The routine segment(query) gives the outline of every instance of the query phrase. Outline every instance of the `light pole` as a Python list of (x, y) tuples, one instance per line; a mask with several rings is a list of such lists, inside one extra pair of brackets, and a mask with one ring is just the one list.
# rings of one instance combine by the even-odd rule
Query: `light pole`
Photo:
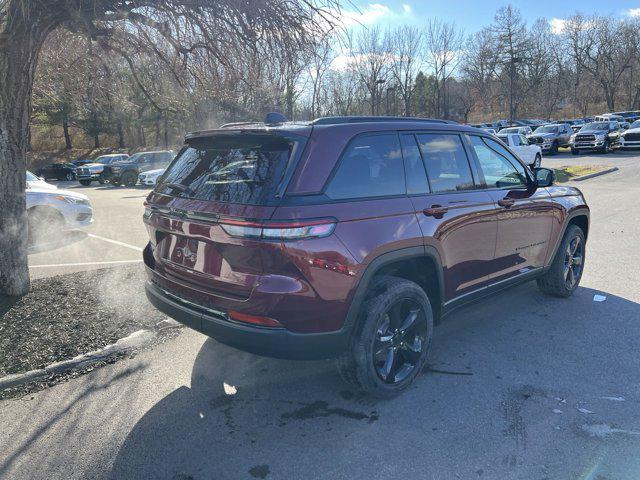
[[(388, 87), (386, 91), (386, 114), (388, 117), (391, 113), (394, 117), (396, 115), (396, 111), (395, 104), (396, 106), (395, 91), (395, 87)], [(394, 102), (393, 103), (393, 110), (391, 110), (390, 105), (390, 101)]]

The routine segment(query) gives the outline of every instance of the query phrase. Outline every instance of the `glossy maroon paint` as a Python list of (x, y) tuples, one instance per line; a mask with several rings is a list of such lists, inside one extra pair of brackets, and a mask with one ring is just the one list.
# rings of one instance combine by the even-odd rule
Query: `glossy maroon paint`
[[(443, 269), (444, 287), (442, 301), (446, 302), (527, 270), (548, 265), (570, 215), (576, 210), (589, 214), (579, 190), (555, 186), (527, 191), (479, 190), (373, 199), (291, 205), (285, 201), (279, 206), (248, 206), (184, 199), (153, 193), (148, 196), (149, 206), (161, 208), (145, 218), (153, 251), (153, 265), (147, 265), (151, 280), (178, 297), (216, 309), (273, 318), (293, 333), (332, 332), (342, 327), (357, 288), (368, 266), (383, 254), (410, 247), (431, 246), (438, 252)], [(342, 152), (352, 138), (360, 133), (376, 131), (421, 131), (425, 124), (383, 122), (320, 126), (304, 131), (309, 137), (306, 148), (289, 183), (285, 198), (292, 198), (321, 192)], [(285, 221), (324, 218), (335, 218), (336, 228), (330, 237), (281, 242), (231, 237), (219, 224), (228, 218), (256, 221)], [(463, 126), (435, 123), (428, 129), (478, 133)], [(499, 204), (506, 196), (514, 203), (507, 208)], [(208, 220), (202, 215), (220, 215), (221, 220)]]

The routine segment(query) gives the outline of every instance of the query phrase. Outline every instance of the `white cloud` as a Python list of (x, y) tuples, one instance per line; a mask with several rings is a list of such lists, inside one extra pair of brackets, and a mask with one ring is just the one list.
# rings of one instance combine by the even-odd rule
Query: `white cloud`
[(549, 25), (550, 23), (552, 33), (556, 35), (559, 35), (563, 33), (566, 24), (566, 20), (558, 18), (553, 18), (549, 20)]
[(413, 10), (410, 4), (402, 4), (401, 9), (395, 10), (383, 3), (370, 3), (356, 10), (349, 10), (343, 7), (339, 12), (335, 12), (337, 19), (344, 28), (348, 28), (360, 26), (368, 26), (383, 21), (388, 22), (401, 21), (405, 21), (413, 15)]
[(631, 8), (626, 11), (628, 16), (633, 17), (640, 18), (640, 8)]

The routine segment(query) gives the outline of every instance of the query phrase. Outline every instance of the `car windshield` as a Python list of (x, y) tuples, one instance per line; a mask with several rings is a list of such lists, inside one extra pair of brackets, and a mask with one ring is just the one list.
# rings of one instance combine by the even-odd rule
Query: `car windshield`
[(513, 127), (515, 128), (508, 128), (501, 130), (501, 133), (517, 133), (519, 132), (519, 128), (517, 127)]
[(559, 127), (556, 125), (545, 125), (547, 126), (542, 126), (537, 129), (536, 128), (536, 133), (558, 133)]
[(167, 169), (161, 185), (156, 190), (165, 194), (203, 200), (254, 205), (273, 204), (276, 194), (276, 190), (284, 173), (292, 152), (298, 142), (281, 136), (262, 134), (242, 134), (242, 135), (211, 137), (191, 140)]
[(592, 131), (603, 130), (607, 130), (608, 128), (609, 122), (593, 122), (583, 126), (580, 130), (580, 132)]
[(630, 126), (630, 128), (640, 128), (640, 120), (637, 120), (633, 122)]
[(498, 138), (504, 142), (504, 143), (508, 144), (508, 136), (506, 135), (498, 135)]

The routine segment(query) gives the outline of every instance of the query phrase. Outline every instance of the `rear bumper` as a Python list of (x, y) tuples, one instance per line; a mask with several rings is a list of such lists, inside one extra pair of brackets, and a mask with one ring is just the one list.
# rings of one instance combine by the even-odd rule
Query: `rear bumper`
[(278, 358), (309, 360), (335, 357), (347, 348), (349, 336), (347, 331), (343, 329), (334, 332), (301, 334), (291, 332), (283, 328), (267, 328), (244, 324), (230, 320), (225, 312), (204, 308), (176, 297), (149, 281), (145, 285), (146, 295), (155, 308), (181, 323), (189, 327), (213, 338), (222, 343), (238, 349), (259, 355)]

